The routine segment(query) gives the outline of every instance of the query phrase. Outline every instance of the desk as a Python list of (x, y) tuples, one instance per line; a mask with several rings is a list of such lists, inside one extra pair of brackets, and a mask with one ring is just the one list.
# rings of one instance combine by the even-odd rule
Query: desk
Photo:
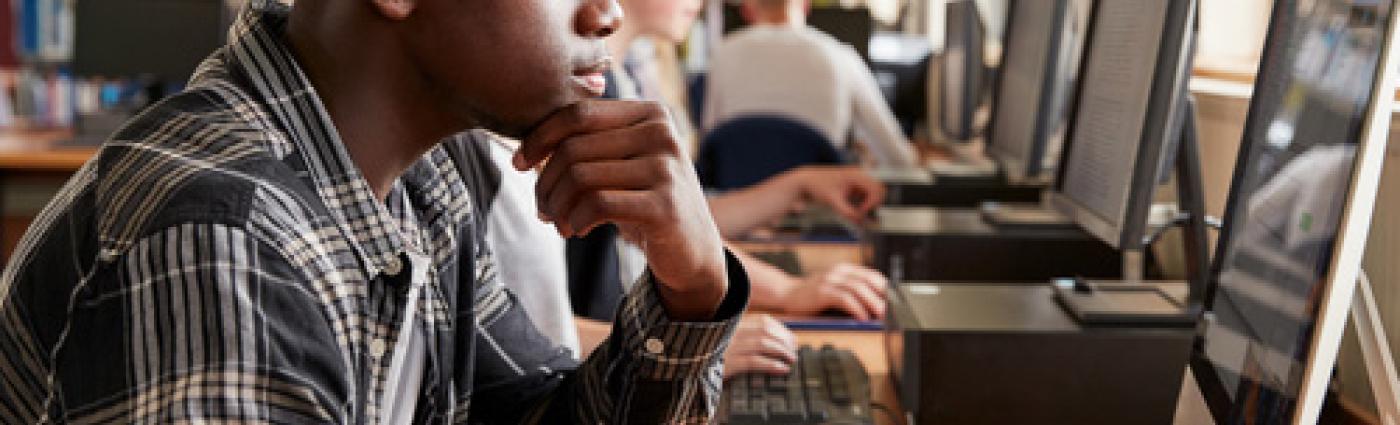
[(824, 344), (828, 344), (852, 351), (865, 367), (871, 383), (873, 401), (890, 409), (897, 417), (891, 422), (892, 417), (877, 410), (873, 412), (876, 425), (905, 425), (901, 406), (895, 393), (888, 362), (884, 348), (884, 336), (882, 332), (868, 331), (798, 331), (797, 335), (799, 343), (819, 347)]
[(69, 147), (59, 146), (60, 142), (71, 137), (71, 132), (60, 130), (36, 131), (7, 131), (0, 131), (0, 172), (35, 172), (72, 173), (89, 160), (97, 151), (96, 147)]
[[(884, 334), (880, 332), (844, 331), (798, 331), (799, 343), (818, 347), (824, 344), (829, 344), (852, 351), (865, 366), (872, 386), (872, 400), (893, 410), (900, 416), (891, 421), (889, 416), (879, 412), (874, 412), (875, 424), (906, 425), (902, 407), (895, 392), (888, 359), (885, 352)], [(854, 244), (768, 242), (747, 242), (734, 244), (743, 249), (756, 250), (793, 249), (805, 267), (812, 269), (820, 269), (840, 261), (858, 261), (868, 254), (868, 248)], [(1188, 370), (1182, 387), (1173, 423), (1185, 425), (1210, 424), (1212, 420), (1194, 380)]]
[[(797, 331), (798, 343), (818, 347), (827, 344), (852, 351), (865, 367), (871, 383), (873, 401), (887, 407), (897, 415), (902, 415), (902, 409), (895, 392), (884, 347), (884, 333), (876, 331)], [(733, 242), (735, 247), (748, 251), (764, 251), (791, 250), (795, 252), (801, 265), (808, 270), (822, 270), (841, 262), (863, 264), (869, 250), (864, 245), (847, 243), (825, 243), (774, 241)], [(877, 411), (873, 413), (877, 425), (905, 425), (904, 417), (900, 416), (892, 423), (889, 415)]]
[(0, 223), (0, 265), (5, 260), (33, 218), (31, 214), (17, 213), (14, 205), (8, 205), (5, 198), (12, 194), (13, 186), (37, 184), (45, 186), (55, 186), (65, 181), (97, 152), (96, 147), (71, 147), (59, 146), (60, 142), (71, 137), (71, 133), (63, 130), (27, 131), (3, 130), (0, 134), (0, 215), (4, 216)]

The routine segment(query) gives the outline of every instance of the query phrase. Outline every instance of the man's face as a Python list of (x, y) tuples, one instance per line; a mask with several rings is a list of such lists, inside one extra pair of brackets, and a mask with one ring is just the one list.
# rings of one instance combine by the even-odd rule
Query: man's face
[(463, 122), (479, 125), (508, 136), (522, 136), (554, 111), (587, 97), (598, 97), (605, 85), (602, 81), (607, 52), (602, 39), (617, 26), (616, 5), (613, 0), (419, 0), (419, 6), (403, 26), (406, 46), (420, 71), (439, 96), (433, 103), (442, 105)]

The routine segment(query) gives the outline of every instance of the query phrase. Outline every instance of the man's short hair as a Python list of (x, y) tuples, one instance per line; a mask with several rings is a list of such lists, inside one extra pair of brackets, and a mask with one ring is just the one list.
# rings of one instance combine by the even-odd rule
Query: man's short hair
[(753, 7), (760, 9), (769, 11), (780, 10), (787, 8), (793, 3), (800, 1), (801, 0), (744, 0)]

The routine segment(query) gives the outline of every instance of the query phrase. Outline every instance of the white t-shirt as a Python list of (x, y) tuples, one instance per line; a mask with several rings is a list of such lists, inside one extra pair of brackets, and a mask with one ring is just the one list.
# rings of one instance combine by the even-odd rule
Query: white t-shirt
[(839, 148), (844, 148), (848, 133), (853, 129), (881, 166), (913, 166), (917, 164), (917, 153), (903, 133), (881, 93), (875, 77), (855, 50), (826, 34), (812, 28), (765, 25), (756, 25), (729, 36), (716, 48), (708, 78), (704, 129), (710, 129), (732, 118), (753, 115), (781, 115), (805, 123), (823, 134)]
[(494, 137), (488, 154), (500, 171), (501, 184), (491, 205), (488, 215), (487, 239), (496, 259), (498, 272), (505, 285), (515, 294), (538, 329), (545, 335), (573, 352), (578, 358), (580, 349), (569, 297), (565, 243), (554, 227), (539, 220), (534, 194), (534, 187), (538, 178), (536, 171), (517, 172), (511, 164), (516, 142)]

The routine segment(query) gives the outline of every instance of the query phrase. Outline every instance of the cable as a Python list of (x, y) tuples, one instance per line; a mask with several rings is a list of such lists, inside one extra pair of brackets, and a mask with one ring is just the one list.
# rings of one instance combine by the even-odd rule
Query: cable
[[(1188, 223), (1191, 218), (1190, 213), (1180, 213), (1167, 224), (1154, 228), (1150, 234), (1144, 237), (1144, 245), (1153, 245), (1163, 237), (1166, 232), (1172, 229), (1183, 226)], [(1203, 220), (1207, 228), (1219, 231), (1223, 228), (1223, 222), (1220, 218), (1211, 216), (1205, 216)]]

